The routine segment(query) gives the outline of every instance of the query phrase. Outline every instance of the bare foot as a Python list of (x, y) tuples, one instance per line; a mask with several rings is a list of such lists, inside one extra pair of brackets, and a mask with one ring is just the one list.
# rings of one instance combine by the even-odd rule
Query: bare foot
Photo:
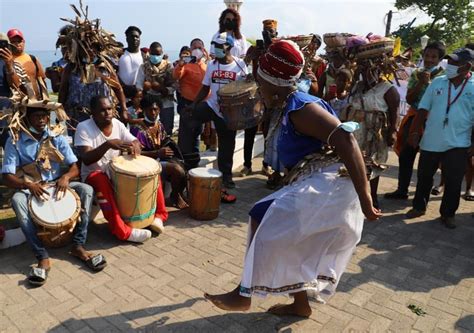
[(186, 201), (181, 194), (177, 194), (177, 196), (173, 199), (174, 203), (178, 209), (184, 209), (189, 207), (188, 203)]
[(87, 261), (89, 259), (94, 255), (84, 249), (84, 247), (80, 246), (73, 246), (71, 250), (70, 254), (76, 257), (77, 257), (83, 261)]
[(242, 296), (239, 293), (239, 286), (231, 292), (225, 294), (215, 295), (211, 295), (207, 293), (203, 294), (205, 298), (210, 301), (217, 307), (223, 310), (230, 311), (246, 311), (250, 308), (251, 302), (251, 298)]
[(45, 259), (42, 259), (38, 261), (38, 263), (37, 267), (42, 268), (46, 270), (49, 270), (51, 267), (51, 263), (49, 259), (49, 258)]
[(309, 304), (301, 304), (294, 302), (296, 303), (288, 304), (278, 304), (273, 306), (268, 309), (268, 312), (279, 316), (290, 315), (307, 318), (312, 314), (312, 310)]

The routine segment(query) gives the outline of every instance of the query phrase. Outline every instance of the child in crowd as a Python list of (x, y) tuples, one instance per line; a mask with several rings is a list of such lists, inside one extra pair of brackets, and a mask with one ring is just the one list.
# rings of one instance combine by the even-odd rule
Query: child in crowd
[(160, 161), (162, 168), (161, 176), (163, 181), (171, 181), (171, 192), (169, 200), (169, 204), (181, 209), (188, 207), (183, 194), (186, 187), (186, 174), (183, 165), (182, 156), (176, 144), (167, 135), (163, 125), (159, 120), (159, 116), (162, 106), (161, 100), (155, 95), (148, 94), (141, 100), (140, 105), (142, 110), (143, 118), (139, 118), (136, 125), (131, 129), (131, 133), (136, 137), (142, 146), (142, 154)]
[(140, 104), (141, 101), (143, 97), (143, 95), (142, 91), (133, 86), (130, 90), (132, 96), (130, 101), (130, 105), (127, 110), (128, 110), (129, 118), (129, 123), (132, 125), (136, 124), (138, 118), (141, 118), (142, 110)]
[(336, 113), (338, 117), (343, 110), (347, 107), (348, 103), (349, 90), (352, 82), (352, 74), (350, 70), (345, 68), (338, 71), (336, 76), (335, 91), (333, 92), (333, 96), (330, 96), (329, 103)]

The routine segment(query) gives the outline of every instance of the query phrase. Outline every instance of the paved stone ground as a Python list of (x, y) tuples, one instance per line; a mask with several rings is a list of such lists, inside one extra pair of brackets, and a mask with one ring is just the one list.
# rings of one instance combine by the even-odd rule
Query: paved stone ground
[[(271, 192), (264, 188), (264, 179), (260, 174), (237, 181), (238, 204), (224, 206), (218, 219), (203, 223), (191, 220), (184, 212), (172, 212), (165, 234), (139, 246), (116, 241), (108, 232), (105, 224), (91, 225), (88, 248), (105, 254), (110, 264), (103, 272), (95, 274), (89, 272), (67, 254), (66, 249), (52, 250), (53, 266), (47, 285), (33, 290), (25, 284), (24, 275), (35, 260), (26, 245), (2, 251), (0, 255), (0, 332), (89, 332), (94, 331), (107, 332), (135, 330), (145, 332), (274, 332), (363, 332), (408, 332), (412, 331), (461, 332), (474, 331), (474, 231), (473, 204), (462, 200), (458, 218), (459, 227), (454, 230), (444, 229), (437, 220), (440, 197), (435, 197), (430, 205), (430, 213), (423, 217), (409, 222), (403, 218), (409, 202), (391, 202), (380, 200), (386, 215), (380, 222), (366, 223), (362, 240), (357, 248), (339, 287), (339, 291), (327, 305), (315, 305), (311, 319), (280, 318), (264, 313), (269, 306), (287, 298), (275, 297), (255, 300), (249, 313), (226, 313), (215, 308), (202, 297), (204, 291), (219, 292), (231, 290), (239, 280), (245, 247), (247, 213), (254, 201)], [(380, 194), (395, 188), (396, 168), (392, 168), (382, 180)], [(427, 313), (423, 316), (417, 316), (406, 307), (414, 303)]]

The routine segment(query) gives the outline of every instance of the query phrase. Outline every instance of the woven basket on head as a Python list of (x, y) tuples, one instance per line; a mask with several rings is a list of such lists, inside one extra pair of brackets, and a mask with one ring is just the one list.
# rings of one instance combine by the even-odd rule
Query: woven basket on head
[(328, 49), (329, 48), (334, 48), (345, 47), (347, 38), (353, 36), (352, 34), (346, 33), (327, 33), (323, 35), (324, 44), (325, 43)]
[(394, 41), (390, 40), (375, 42), (360, 46), (355, 50), (354, 54), (356, 59), (361, 59), (372, 58), (381, 56), (385, 54), (392, 54), (394, 47)]

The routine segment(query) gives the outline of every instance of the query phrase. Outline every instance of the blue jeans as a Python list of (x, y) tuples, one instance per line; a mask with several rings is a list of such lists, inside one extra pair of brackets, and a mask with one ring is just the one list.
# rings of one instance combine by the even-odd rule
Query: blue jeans
[[(40, 260), (49, 258), (47, 251), (38, 237), (35, 223), (31, 219), (29, 212), (28, 205), (29, 191), (18, 191), (13, 195), (12, 202), (12, 207), (15, 212), (17, 219), (24, 234), (37, 259)], [(87, 184), (76, 182), (71, 182), (69, 185), (79, 196), (81, 200), (81, 205), (82, 211), (79, 223), (77, 223), (74, 231), (73, 240), (73, 245), (84, 245), (86, 241), (88, 224), (90, 219), (91, 206), (93, 197), (93, 188)]]

